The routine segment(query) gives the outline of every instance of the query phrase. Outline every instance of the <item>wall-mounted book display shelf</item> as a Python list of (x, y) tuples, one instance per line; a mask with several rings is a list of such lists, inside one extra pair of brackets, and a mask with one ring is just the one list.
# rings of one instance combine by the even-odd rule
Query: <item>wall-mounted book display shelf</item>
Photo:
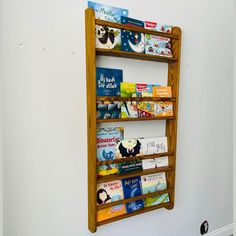
[[(162, 208), (170, 209), (174, 208), (175, 192), (176, 149), (178, 108), (178, 96), (180, 72), (181, 31), (179, 27), (172, 27), (172, 33), (165, 33), (149, 30), (142, 28), (114, 23), (96, 19), (93, 9), (88, 8), (85, 12), (86, 34), (86, 68), (87, 90), (87, 126), (88, 148), (88, 227), (91, 232), (96, 232), (98, 226), (157, 209)], [(128, 173), (121, 175), (116, 174), (99, 177), (97, 175), (97, 166), (101, 165), (118, 163), (124, 160), (119, 159), (104, 161), (97, 161), (97, 127), (98, 123), (109, 122), (117, 122), (148, 121), (150, 120), (166, 120), (166, 134), (168, 141), (168, 152), (157, 154), (132, 157), (128, 157), (124, 161), (142, 160), (152, 158), (156, 158), (164, 156), (168, 156), (169, 160), (169, 165), (165, 167), (161, 167), (153, 169), (140, 170), (135, 172)], [(157, 62), (168, 63), (168, 80), (167, 85), (172, 87), (172, 98), (122, 98), (101, 96), (97, 97), (96, 92), (96, 55), (126, 58), (138, 60), (156, 61)], [(154, 35), (166, 37), (171, 39), (173, 57), (168, 57), (135, 53), (136, 52), (128, 52), (96, 48), (95, 37), (95, 25), (100, 25), (139, 32)], [(97, 184), (114, 180), (120, 180), (124, 178), (130, 177), (141, 176), (165, 171), (168, 189), (146, 194), (100, 205), (97, 205)], [(97, 116), (96, 105), (97, 101), (171, 101), (173, 104), (173, 116), (165, 117), (130, 118), (120, 119), (109, 119), (105, 120), (96, 118)], [(170, 201), (153, 206), (142, 208), (132, 212), (101, 221), (97, 222), (97, 213), (99, 210), (114, 206), (159, 195), (168, 192)]]

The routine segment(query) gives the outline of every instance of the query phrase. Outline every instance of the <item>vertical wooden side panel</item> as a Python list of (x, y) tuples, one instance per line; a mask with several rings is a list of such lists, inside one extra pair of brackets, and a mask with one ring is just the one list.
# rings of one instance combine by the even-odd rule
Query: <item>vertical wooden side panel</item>
[(168, 138), (169, 143), (168, 144), (169, 151), (173, 152), (174, 154), (173, 155), (169, 157), (169, 162), (170, 166), (174, 168), (174, 170), (168, 173), (167, 176), (169, 187), (173, 188), (174, 190), (170, 195), (171, 206), (167, 209), (171, 209), (174, 207), (175, 193), (175, 180), (176, 160), (176, 156), (177, 136), (177, 132), (178, 110), (178, 104), (179, 90), (180, 70), (180, 66), (181, 44), (181, 30), (178, 26), (173, 28), (173, 33), (179, 35), (179, 40), (172, 39), (172, 48), (174, 57), (178, 58), (178, 61), (173, 63), (169, 63), (168, 68), (168, 86), (172, 86), (172, 95), (176, 98), (176, 102), (174, 107), (174, 111), (176, 119), (174, 120), (170, 120), (166, 121), (166, 134)]
[(95, 39), (95, 18), (93, 9), (86, 9), (85, 14), (86, 41), (86, 70), (87, 92), (87, 130), (88, 152), (88, 212), (88, 227), (91, 232), (96, 232), (97, 226), (96, 193), (97, 180), (96, 179), (96, 62)]

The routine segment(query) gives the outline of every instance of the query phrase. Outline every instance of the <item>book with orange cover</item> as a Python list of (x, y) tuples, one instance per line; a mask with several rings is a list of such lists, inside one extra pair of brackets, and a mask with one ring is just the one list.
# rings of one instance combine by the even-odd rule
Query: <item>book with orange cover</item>
[(173, 105), (171, 101), (159, 101), (154, 103), (154, 113), (155, 117), (169, 116), (173, 116)]
[(170, 98), (172, 97), (172, 93), (171, 88), (170, 86), (154, 86), (153, 89), (153, 97), (158, 97), (162, 98), (160, 97)]

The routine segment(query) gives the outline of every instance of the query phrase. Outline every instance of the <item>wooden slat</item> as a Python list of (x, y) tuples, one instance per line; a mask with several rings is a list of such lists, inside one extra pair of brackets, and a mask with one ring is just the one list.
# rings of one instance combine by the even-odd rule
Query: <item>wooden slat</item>
[(97, 47), (96, 52), (97, 55), (108, 56), (118, 57), (135, 59), (140, 60), (154, 61), (159, 62), (172, 63), (177, 61), (177, 58), (168, 57), (162, 56), (153, 55), (137, 53), (133, 52), (129, 52), (114, 50), (98, 48)]
[(120, 175), (117, 174), (105, 176), (99, 177), (97, 179), (97, 183), (110, 182), (108, 181), (119, 180), (126, 178), (140, 176), (151, 174), (158, 173), (162, 172), (173, 171), (173, 168), (171, 167), (162, 167), (158, 168), (150, 169), (145, 170), (137, 171)]
[(103, 165), (107, 165), (116, 163), (120, 163), (124, 162), (140, 160), (148, 159), (157, 158), (165, 156), (170, 156), (174, 154), (173, 152), (164, 152), (166, 153), (161, 153), (157, 154), (147, 155), (132, 157), (128, 157), (119, 159), (103, 161), (97, 161), (97, 164), (98, 166)]
[(98, 205), (97, 208), (98, 210), (110, 207), (115, 206), (122, 204), (126, 204), (126, 203), (139, 200), (144, 199), (149, 197), (153, 197), (164, 194), (165, 193), (171, 193), (172, 191), (171, 189), (167, 189), (165, 190), (159, 191), (151, 193), (145, 194), (138, 196), (125, 199), (109, 203), (105, 204)]
[(97, 96), (97, 101), (170, 101), (175, 102), (176, 100), (176, 98), (167, 98), (151, 97), (129, 97), (129, 98), (117, 96)]
[(99, 119), (98, 118), (97, 123), (101, 123), (116, 122), (125, 122), (140, 121), (156, 120), (172, 120), (176, 118), (173, 116), (164, 116), (162, 117), (155, 117), (139, 118), (128, 118), (112, 119)]
[(88, 153), (88, 227), (91, 232), (96, 232), (97, 226), (97, 209), (96, 194), (97, 190), (96, 185), (97, 187), (96, 168), (96, 125), (96, 83), (96, 63), (95, 40), (95, 20), (94, 11), (91, 9), (87, 9), (85, 12), (85, 18), (86, 40), (86, 70), (87, 92), (87, 131)]
[(173, 31), (173, 33), (166, 33), (150, 30), (143, 28), (135, 26), (133, 26), (122, 24), (110, 22), (98, 19), (96, 19), (95, 22), (98, 25), (111, 27), (121, 29), (137, 32), (142, 32), (140, 33), (155, 35), (157, 36), (170, 38), (175, 39), (179, 39), (179, 35), (177, 34)]
[(98, 222), (97, 225), (99, 226), (110, 223), (116, 221), (124, 219), (130, 217), (147, 212), (158, 209), (163, 208), (168, 208), (173, 204), (170, 202), (166, 203), (164, 203), (157, 205), (153, 206), (140, 209), (135, 211), (131, 213), (129, 213), (115, 217), (102, 221)]

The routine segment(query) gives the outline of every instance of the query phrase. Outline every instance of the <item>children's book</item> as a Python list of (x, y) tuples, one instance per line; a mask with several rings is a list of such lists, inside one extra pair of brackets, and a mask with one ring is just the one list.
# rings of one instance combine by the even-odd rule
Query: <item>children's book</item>
[(145, 194), (154, 192), (162, 190), (165, 190), (167, 187), (166, 175), (165, 172), (160, 172), (162, 173), (158, 173), (147, 175), (141, 176), (142, 193)]
[(120, 89), (121, 97), (136, 97), (136, 84), (134, 83), (125, 82), (121, 82), (120, 85)]
[(165, 156), (156, 158), (148, 159), (143, 159), (142, 161), (142, 165), (143, 169), (151, 169), (155, 168), (164, 167), (168, 166), (168, 156)]
[(155, 84), (143, 84), (137, 83), (136, 86), (136, 96), (139, 97), (153, 97), (153, 90), (154, 86), (159, 86), (158, 84), (154, 85)]
[[(143, 33), (125, 30), (121, 30), (121, 50), (124, 51), (140, 53), (144, 53), (145, 47), (145, 38)], [(144, 22), (142, 21), (131, 18), (121, 16), (121, 24), (125, 24), (130, 26), (134, 26), (144, 28)]]
[(167, 137), (154, 137), (150, 138), (142, 138), (140, 139), (141, 145), (141, 151), (142, 155), (148, 155), (161, 153), (165, 152), (169, 152), (168, 151)]
[(120, 84), (123, 80), (123, 71), (119, 69), (113, 69), (97, 67), (96, 70), (96, 92), (97, 96), (120, 96)]
[(121, 16), (128, 16), (128, 10), (126, 9), (116, 7), (102, 4), (96, 2), (90, 1), (88, 1), (88, 8), (90, 8), (94, 9), (96, 19), (99, 19), (112, 22), (119, 23), (121, 22)]
[(108, 165), (102, 165), (97, 167), (97, 176), (105, 176), (114, 174), (118, 173), (118, 171), (117, 164), (110, 164)]
[(161, 97), (170, 98), (172, 97), (171, 86), (154, 86), (153, 89), (153, 97), (158, 97), (163, 98)]
[(159, 101), (154, 103), (154, 113), (155, 117), (168, 116), (173, 116), (173, 106), (171, 101)]
[(172, 29), (172, 26), (166, 24), (162, 24), (158, 22), (159, 23), (154, 22), (146, 21), (144, 23), (144, 27), (149, 30), (157, 31), (167, 33), (171, 33)]
[(96, 48), (109, 49), (116, 50), (120, 50), (121, 48), (121, 30), (119, 29), (106, 26), (95, 25), (96, 33)]
[(141, 155), (141, 143), (139, 139), (131, 138), (129, 139), (125, 139), (119, 142), (116, 147), (116, 158), (120, 158), (133, 157)]
[(116, 119), (121, 118), (121, 111), (120, 102), (115, 102), (117, 101), (112, 102), (106, 101), (97, 101), (97, 119)]
[(153, 35), (147, 34), (145, 34), (145, 52), (146, 54), (163, 56), (170, 57), (174, 56), (172, 55), (170, 39), (168, 38), (161, 37)]
[(163, 167), (165, 167), (169, 165), (168, 156), (162, 156), (164, 157), (155, 158), (156, 168)]
[(115, 150), (117, 143), (124, 139), (124, 128), (122, 127), (112, 127), (110, 128), (98, 128), (97, 131), (97, 160), (100, 161), (113, 160), (116, 158), (115, 155)]
[(138, 161), (130, 161), (116, 164), (118, 165), (118, 173), (119, 175), (128, 173), (144, 169), (142, 168), (142, 164), (141, 160), (136, 160)]
[[(124, 194), (124, 198), (130, 198), (134, 197), (139, 196), (142, 194), (141, 189), (141, 180), (140, 176), (136, 177), (122, 179), (122, 183)], [(136, 210), (140, 209), (144, 207), (144, 203), (143, 200), (139, 200), (127, 203), (126, 204), (126, 209), (127, 213), (130, 213)]]
[(141, 101), (143, 102), (137, 102), (137, 107), (138, 117), (141, 118), (155, 117), (154, 112), (154, 102), (147, 102)]
[[(120, 180), (114, 180), (116, 181), (105, 182), (107, 183), (102, 183), (97, 185), (97, 203), (98, 205), (116, 201), (124, 199), (122, 184)], [(121, 215), (126, 213), (125, 205), (121, 204), (123, 205), (119, 205), (112, 207), (106, 208), (98, 211), (97, 216), (97, 220), (100, 221), (111, 218), (116, 216)]]
[(167, 193), (160, 195), (152, 197), (151, 197), (144, 199), (144, 203), (145, 207), (147, 207), (157, 205), (163, 203), (169, 202), (169, 194)]
[(122, 102), (121, 105), (121, 118), (136, 118), (138, 117), (137, 106), (137, 102), (133, 101), (128, 101), (126, 102)]

